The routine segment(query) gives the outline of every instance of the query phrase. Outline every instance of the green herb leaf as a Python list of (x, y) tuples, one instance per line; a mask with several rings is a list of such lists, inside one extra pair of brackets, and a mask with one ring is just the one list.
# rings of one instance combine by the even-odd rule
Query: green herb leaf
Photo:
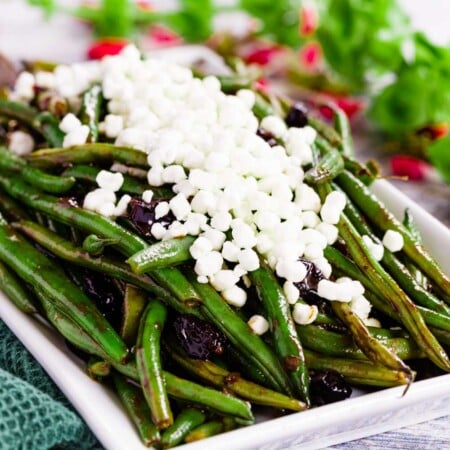
[(200, 41), (205, 40), (212, 34), (212, 23), (215, 11), (215, 10), (212, 0), (180, 0), (180, 10), (168, 16), (164, 22), (185, 39), (189, 41)]
[(340, 76), (349, 84), (353, 91), (362, 91), (367, 84), (367, 73), (381, 74), (392, 71), (396, 71), (402, 62), (401, 44), (411, 33), (408, 19), (393, 0), (323, 0), (317, 37), (322, 47), (327, 62), (332, 70)]
[(288, 45), (295, 48), (299, 47), (302, 41), (299, 34), (299, 12), (301, 4), (301, 0), (241, 0), (240, 3), (241, 8), (254, 17), (260, 20), (261, 26), (260, 33), (282, 44)]
[(436, 168), (446, 182), (450, 184), (450, 134), (446, 137), (438, 140), (428, 147), (428, 156), (430, 161)]

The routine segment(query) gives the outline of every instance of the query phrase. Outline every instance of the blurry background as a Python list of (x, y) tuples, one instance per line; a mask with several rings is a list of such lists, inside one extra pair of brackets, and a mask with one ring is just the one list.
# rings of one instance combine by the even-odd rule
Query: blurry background
[[(0, 20), (0, 52), (12, 57), (28, 59), (53, 59), (65, 62), (71, 62), (85, 59), (85, 52), (91, 37), (89, 29), (64, 14), (59, 13), (50, 21), (45, 21), (43, 12), (39, 9), (31, 7), (26, 0), (0, 0), (1, 9)], [(450, 44), (450, 28), (449, 24), (450, 12), (450, 0), (400, 0), (399, 2), (410, 16), (414, 27), (425, 32), (435, 43)], [(177, 0), (152, 0), (149, 4), (159, 9), (174, 9), (177, 5)], [(74, 8), (84, 2), (77, 0), (59, 0), (58, 4)], [(237, 3), (233, 0), (217, 0), (217, 4), (230, 4)]]

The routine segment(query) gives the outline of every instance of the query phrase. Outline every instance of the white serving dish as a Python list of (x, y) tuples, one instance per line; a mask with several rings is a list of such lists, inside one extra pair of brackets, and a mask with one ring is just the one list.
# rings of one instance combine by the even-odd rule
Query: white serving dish
[[(450, 414), (450, 374), (418, 382), (412, 385), (407, 394), (403, 396), (404, 387), (392, 388), (369, 394), (359, 391), (350, 399), (311, 410), (261, 422), (255, 425), (230, 432), (205, 440), (179, 447), (180, 449), (199, 450), (259, 449), (268, 450), (303, 448), (301, 449), (315, 449), (375, 434)], [(84, 372), (79, 360), (66, 350), (63, 340), (45, 324), (23, 314), (0, 292), (0, 317), (24, 344), (68, 398), (107, 450), (141, 450), (145, 449), (128, 417), (114, 394), (104, 386), (91, 380)], [(400, 219), (406, 206), (410, 209), (422, 233), (426, 244), (447, 273), (450, 273), (450, 231), (443, 225), (385, 181), (378, 181), (373, 188), (377, 194)]]

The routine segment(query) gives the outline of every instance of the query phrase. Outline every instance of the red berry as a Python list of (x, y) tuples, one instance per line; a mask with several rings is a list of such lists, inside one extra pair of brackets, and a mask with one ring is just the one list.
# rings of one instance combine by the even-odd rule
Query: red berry
[(430, 166), (425, 162), (419, 159), (410, 156), (404, 155), (397, 155), (390, 158), (391, 171), (393, 175), (398, 176), (406, 176), (410, 180), (416, 181), (420, 181), (425, 179), (430, 170)]
[(129, 44), (129, 40), (118, 38), (102, 38), (94, 42), (89, 48), (87, 53), (89, 58), (94, 60), (101, 59), (106, 56), (116, 55), (121, 52), (123, 48)]

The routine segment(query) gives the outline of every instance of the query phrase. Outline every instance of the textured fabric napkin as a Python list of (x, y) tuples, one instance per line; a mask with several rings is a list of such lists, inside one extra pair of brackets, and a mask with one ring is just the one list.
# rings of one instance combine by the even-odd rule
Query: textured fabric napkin
[(92, 450), (101, 448), (92, 433), (80, 417), (75, 412), (67, 400), (37, 362), (0, 319), (0, 450), (45, 450), (53, 448), (64, 449)]

